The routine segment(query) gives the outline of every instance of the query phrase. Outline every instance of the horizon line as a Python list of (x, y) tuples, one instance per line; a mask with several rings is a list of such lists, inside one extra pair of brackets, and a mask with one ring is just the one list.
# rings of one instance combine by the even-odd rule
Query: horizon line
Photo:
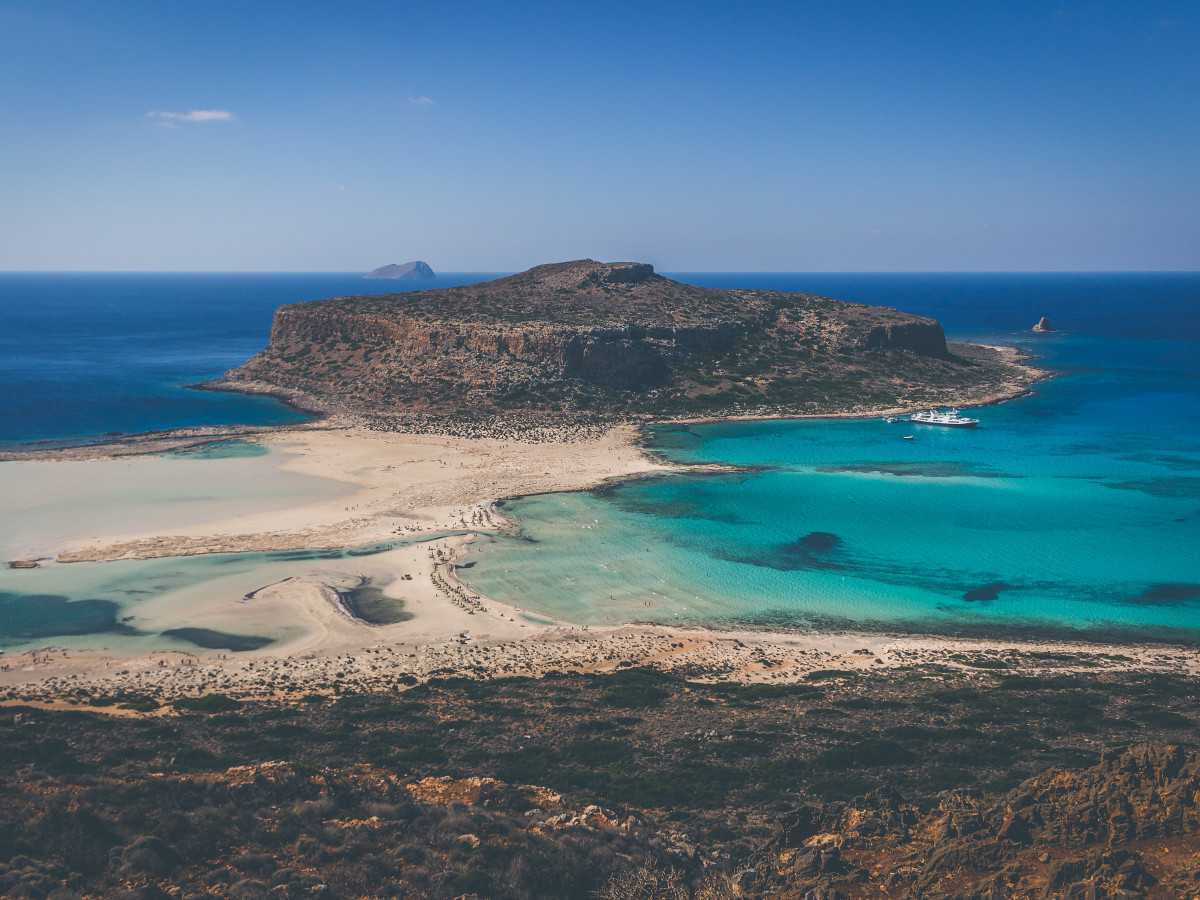
[[(928, 269), (879, 269), (861, 270), (839, 269), (673, 269), (661, 270), (655, 265), (655, 274), (724, 275), (746, 274), (763, 275), (982, 275), (1089, 274), (1200, 274), (1200, 269)], [(360, 276), (365, 280), (388, 281), (422, 281), (457, 275), (469, 275), (518, 274), (529, 269), (464, 269), (444, 270), (433, 279), (367, 279), (361, 270), (194, 269), (0, 269), (0, 275), (115, 274), (133, 275), (137, 274), (212, 275), (339, 275)]]

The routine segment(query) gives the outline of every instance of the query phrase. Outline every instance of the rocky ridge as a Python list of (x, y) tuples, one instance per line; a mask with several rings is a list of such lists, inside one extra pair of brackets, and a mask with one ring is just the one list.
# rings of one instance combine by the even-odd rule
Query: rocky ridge
[(276, 313), (268, 348), (210, 386), (218, 389), (284, 393), (310, 408), (406, 419), (423, 415), (491, 417), (554, 416), (574, 420), (759, 412), (786, 414), (840, 410), (858, 404), (889, 406), (981, 398), (1020, 374), (1004, 355), (948, 346), (939, 323), (886, 308), (850, 304), (813, 295), (756, 290), (714, 290), (684, 284), (659, 276), (649, 264), (578, 261), (540, 266), (516, 275), (476, 285), (380, 296), (345, 297), (281, 307)]

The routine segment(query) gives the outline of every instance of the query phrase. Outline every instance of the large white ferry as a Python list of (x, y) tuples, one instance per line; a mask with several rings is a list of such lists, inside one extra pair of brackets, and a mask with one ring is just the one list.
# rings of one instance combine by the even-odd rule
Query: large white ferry
[(932, 409), (913, 413), (909, 418), (909, 422), (950, 427), (956, 427), (973, 428), (979, 424), (979, 420), (962, 416), (958, 409), (952, 409), (946, 412), (940, 412)]

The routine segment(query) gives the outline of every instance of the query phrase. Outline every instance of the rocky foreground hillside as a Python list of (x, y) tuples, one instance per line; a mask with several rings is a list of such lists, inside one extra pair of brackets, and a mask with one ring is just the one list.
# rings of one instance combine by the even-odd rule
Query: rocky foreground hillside
[(347, 297), (284, 306), (277, 310), (268, 348), (211, 386), (221, 389), (280, 394), (304, 406), (413, 421), (434, 416), (486, 420), (554, 417), (558, 421), (673, 415), (804, 413), (970, 401), (1016, 391), (1035, 376), (1002, 353), (968, 345), (947, 345), (942, 327), (935, 321), (884, 308), (851, 304), (812, 295), (756, 290), (715, 290), (686, 285), (657, 275), (649, 264), (578, 261), (540, 266), (513, 276), (470, 286), (378, 296)]
[[(772, 897), (778, 900), (1171, 900), (1200, 896), (1200, 758), (1194, 746), (1200, 706), (1190, 675), (1122, 670), (1116, 655), (1033, 651), (955, 655), (953, 662), (862, 674), (817, 670), (802, 684), (707, 683), (633, 666), (603, 675), (557, 673), (543, 678), (397, 680), (395, 688), (359, 693), (336, 680), (321, 694), (289, 693), (285, 679), (274, 698), (241, 700), (220, 694), (170, 700), (151, 694), (105, 695), (76, 691), (74, 711), (8, 706), (0, 718), (0, 895), (27, 898), (421, 898), (719, 900)], [(99, 715), (83, 703), (118, 711)]]

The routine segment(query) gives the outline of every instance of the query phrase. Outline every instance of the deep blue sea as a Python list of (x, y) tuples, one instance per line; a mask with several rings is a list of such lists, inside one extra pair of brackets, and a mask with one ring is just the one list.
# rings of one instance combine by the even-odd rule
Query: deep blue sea
[[(628, 482), (603, 492), (545, 495), (506, 504), (523, 527), (520, 537), (482, 539), (465, 574), (478, 590), (531, 611), (585, 624), (637, 620), (933, 632), (1200, 640), (1200, 274), (675, 274), (670, 277), (702, 285), (805, 291), (932, 316), (956, 339), (1020, 345), (1056, 374), (1027, 398), (977, 411), (981, 426), (969, 432), (861, 419), (746, 422), (651, 429), (650, 446), (672, 459), (739, 464), (749, 470), (738, 475), (674, 475)], [(217, 376), (264, 347), (276, 305), (331, 296), (427, 287), (431, 284), (366, 281), (355, 275), (76, 275), (0, 274), (0, 444), (94, 441), (104, 434), (203, 424), (293, 421), (297, 414), (272, 401), (188, 390), (187, 385)], [(58, 566), (0, 579), (12, 602), (35, 591), (73, 600), (96, 598), (79, 563), (64, 586), (53, 583)], [(178, 578), (205, 578), (203, 561), (177, 560)], [(123, 582), (111, 596), (124, 607), (138, 590)], [(432, 286), (468, 283), (486, 276), (456, 273)], [(1058, 330), (1043, 336), (1027, 331), (1043, 315)]]
[(353, 294), (384, 293), (472, 283), (495, 275), (459, 272), (430, 281), (364, 280), (360, 274), (0, 273), (0, 450), (31, 441), (51, 445), (86, 442), (114, 432), (135, 433), (187, 426), (237, 424), (271, 425), (300, 420), (301, 415), (270, 399), (191, 390), (187, 386), (215, 378), (265, 347), (274, 310), (282, 304)]

